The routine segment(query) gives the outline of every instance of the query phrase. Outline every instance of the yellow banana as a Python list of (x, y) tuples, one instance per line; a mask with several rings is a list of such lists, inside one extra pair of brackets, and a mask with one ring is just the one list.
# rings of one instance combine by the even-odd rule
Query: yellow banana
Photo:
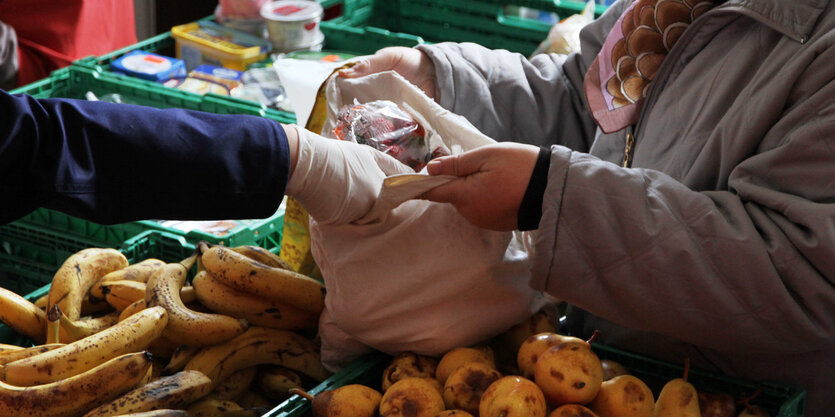
[(114, 417), (190, 417), (187, 412), (183, 410), (165, 409), (159, 409), (157, 410), (135, 413), (123, 414)]
[(11, 291), (4, 288), (0, 288), (0, 320), (17, 332), (30, 338), (36, 343), (43, 343), (45, 339), (46, 319), (46, 313), (31, 302), (19, 295)]
[(264, 394), (278, 403), (282, 402), (291, 396), (290, 389), (303, 389), (301, 377), (295, 372), (285, 368), (277, 366), (267, 366), (260, 369), (256, 380), (256, 384)]
[(126, 280), (119, 280), (117, 281), (110, 281), (101, 283), (100, 289), (104, 299), (108, 304), (118, 311), (122, 311), (128, 306), (137, 300), (144, 299), (146, 291), (146, 284), (142, 282)]
[(209, 398), (205, 398), (192, 404), (188, 407), (187, 412), (190, 417), (225, 417), (227, 412), (244, 410), (236, 403), (229, 400), (220, 400)]
[(49, 295), (47, 293), (37, 299), (34, 303), (38, 308), (46, 312), (46, 308), (48, 300)]
[(65, 344), (57, 343), (55, 344), (45, 344), (26, 348), (22, 348), (15, 350), (7, 350), (0, 352), (0, 365), (3, 365), (7, 363), (26, 358), (64, 346)]
[(214, 389), (208, 396), (212, 398), (222, 400), (230, 400), (235, 401), (249, 389), (253, 382), (258, 372), (257, 366), (242, 369), (232, 374), (227, 378), (219, 382)]
[(293, 306), (309, 312), (319, 313), (323, 310), (325, 289), (322, 283), (318, 281), (293, 271), (271, 267), (254, 260), (223, 246), (215, 246), (208, 248), (200, 246), (204, 249), (200, 258), (203, 265), (212, 275), (225, 284), (266, 298), (270, 300)]
[(193, 280), (193, 284), (198, 300), (207, 307), (222, 314), (245, 319), (249, 324), (266, 327), (292, 330), (311, 329), (318, 327), (319, 314), (302, 310), (287, 304), (271, 301), (259, 296), (245, 292), (222, 283), (206, 270), (197, 273)]
[(146, 283), (152, 274), (158, 269), (165, 265), (165, 262), (161, 260), (153, 258), (148, 258), (137, 263), (128, 266), (119, 270), (108, 273), (101, 278), (101, 283), (120, 280), (126, 280)]
[[(102, 299), (94, 299), (88, 296), (83, 298), (82, 302), (81, 313), (82, 316), (91, 315), (111, 310), (111, 307)], [(37, 299), (34, 303), (40, 310), (46, 311), (46, 308), (48, 301), (49, 294), (47, 293)]]
[(11, 384), (21, 386), (44, 384), (70, 377), (89, 370), (110, 359), (123, 354), (143, 350), (162, 334), (168, 319), (166, 311), (160, 307), (146, 309), (125, 320), (95, 334), (53, 350), (6, 364), (5, 381)]
[(198, 370), (210, 377), (215, 385), (240, 369), (261, 364), (272, 364), (282, 366), (302, 373), (317, 381), (324, 381), (330, 374), (323, 366), (316, 346), (308, 339), (292, 331), (259, 327), (253, 326), (241, 335), (223, 344), (204, 348), (187, 363), (185, 370)]
[(244, 409), (238, 404), (229, 400), (219, 400), (211, 398), (204, 398), (191, 405), (187, 410), (189, 417), (260, 417), (269, 411), (270, 407)]
[(112, 401), (102, 405), (86, 413), (83, 417), (102, 417), (148, 411), (156, 409), (178, 409), (183, 408), (206, 395), (210, 392), (211, 381), (208, 377), (197, 371), (183, 371), (173, 375), (164, 377), (128, 392)]
[(191, 285), (183, 286), (180, 291), (180, 296), (183, 303), (187, 305), (194, 303), (198, 301), (194, 287)]
[(137, 352), (119, 356), (80, 374), (55, 382), (29, 387), (14, 386), (0, 381), (0, 415), (7, 417), (76, 417), (93, 408), (137, 386), (145, 376), (151, 365), (151, 355), (146, 352)]
[[(146, 308), (144, 297), (143, 298), (132, 303), (123, 309), (119, 315), (119, 322)], [(184, 286), (180, 292), (181, 300), (187, 305), (195, 302), (197, 299), (193, 286)]]
[(163, 375), (169, 375), (184, 369), (186, 365), (201, 349), (199, 346), (180, 345), (174, 352), (163, 371)]
[(262, 247), (251, 245), (240, 245), (242, 246), (232, 247), (230, 249), (256, 261), (260, 262), (268, 266), (283, 269), (292, 270), (292, 268), (278, 255)]
[(197, 346), (205, 346), (217, 344), (231, 339), (245, 331), (247, 327), (245, 323), (235, 318), (224, 315), (199, 312), (192, 310), (185, 306), (180, 295), (180, 291), (185, 281), (187, 272), (195, 258), (191, 258), (183, 263), (174, 263), (168, 264), (161, 268), (149, 279), (145, 296), (146, 306), (163, 306), (168, 313), (169, 319), (165, 334), (171, 340), (185, 342)]
[(72, 320), (78, 320), (81, 315), (82, 301), (86, 296), (91, 286), (103, 276), (108, 273), (128, 266), (128, 261), (122, 253), (114, 249), (98, 248), (88, 248), (71, 255), (62, 265), (54, 276), (50, 287), (47, 305), (47, 312), (54, 305), (59, 305), (63, 314)]
[(143, 297), (143, 299), (138, 300), (128, 306), (119, 313), (118, 321), (122, 321), (136, 313), (145, 309), (146, 307), (145, 301)]
[(24, 349), (24, 347), (19, 346), (15, 345), (0, 343), (0, 353), (10, 351), (15, 351)]
[(63, 315), (60, 316), (60, 320), (61, 332), (59, 338), (60, 343), (70, 343), (84, 338), (110, 327), (118, 322), (119, 312), (112, 312), (102, 316), (93, 318), (84, 318), (73, 321)]
[(62, 317), (62, 313), (58, 305), (53, 305), (47, 314), (47, 322), (46, 343), (48, 344), (59, 343), (60, 329), (60, 317)]

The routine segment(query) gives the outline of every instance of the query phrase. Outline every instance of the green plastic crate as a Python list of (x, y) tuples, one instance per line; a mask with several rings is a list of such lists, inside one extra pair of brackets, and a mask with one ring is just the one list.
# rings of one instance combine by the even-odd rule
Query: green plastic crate
[[(121, 49), (99, 56), (92, 56), (75, 61), (72, 67), (85, 68), (98, 74), (110, 76), (117, 80), (134, 85), (143, 85), (153, 90), (164, 89), (173, 90), (201, 101), (207, 101), (219, 106), (225, 105), (234, 108), (246, 108), (250, 115), (253, 108), (257, 109), (257, 114), (284, 123), (296, 123), (295, 114), (271, 108), (261, 104), (238, 98), (213, 94), (200, 95), (162, 86), (154, 82), (112, 72), (111, 65), (113, 61), (130, 52), (137, 50), (157, 53), (168, 56), (174, 56), (175, 39), (167, 32)], [(420, 37), (376, 28), (358, 28), (343, 24), (322, 25), (322, 30), (325, 35), (324, 49), (355, 54), (369, 54), (387, 46), (414, 46), (423, 42)], [(322, 0), (322, 6), (328, 10), (332, 8), (339, 8), (338, 12), (362, 16), (360, 9), (370, 10), (371, 0), (355, 0), (344, 3), (340, 0)]]
[(20, 294), (27, 294), (50, 282), (53, 275), (67, 257), (82, 249), (90, 247), (120, 247), (125, 240), (112, 235), (95, 237), (82, 234), (59, 230), (47, 226), (20, 221), (0, 226), (0, 286)]
[[(581, 12), (585, 6), (585, 2), (544, 0), (483, 0), (477, 1), (460, 0), (344, 0), (344, 15), (320, 24), (327, 37), (327, 29), (348, 26), (410, 34), (429, 42), (474, 42), (493, 49), (504, 49), (529, 55), (545, 39), (551, 27), (548, 23), (512, 15), (506, 12), (508, 6), (528, 7), (533, 9), (556, 13), (562, 19)], [(606, 11), (606, 6), (598, 5), (595, 10), (596, 17)]]
[[(720, 375), (691, 368), (688, 379), (699, 391), (728, 393), (736, 399), (747, 397), (759, 390), (761, 391), (751, 403), (765, 407), (773, 417), (803, 417), (804, 411), (805, 391), (785, 385), (770, 382), (758, 383)], [(634, 375), (646, 383), (652, 390), (656, 398), (664, 384), (671, 379), (680, 378), (683, 373), (683, 366), (654, 359), (628, 352), (598, 343), (592, 343), (593, 348), (599, 358), (617, 361), (623, 365)], [(357, 360), (308, 392), (313, 395), (345, 385), (359, 383), (380, 390), (383, 371), (393, 357), (380, 353), (373, 353)], [(280, 406), (268, 413), (269, 417), (304, 417), (313, 416), (310, 402), (298, 396), (293, 396)]]
[[(87, 91), (99, 96), (115, 92), (130, 102), (160, 108), (181, 108), (226, 114), (242, 114), (265, 116), (264, 107), (249, 102), (229, 103), (144, 81), (77, 66), (71, 66), (54, 72), (48, 78), (11, 91), (30, 95), (37, 98), (85, 98)], [(86, 237), (95, 242), (102, 242), (117, 245), (146, 230), (160, 230), (184, 235), (192, 242), (203, 240), (213, 243), (231, 246), (255, 244), (277, 252), (280, 245), (283, 222), (283, 210), (279, 210), (270, 217), (263, 219), (240, 220), (238, 225), (222, 236), (196, 230), (187, 232), (163, 225), (153, 220), (145, 220), (114, 225), (103, 225), (86, 221), (51, 210), (39, 209), (25, 216), (17, 222), (43, 227)]]
[[(0, 230), (0, 244), (3, 248), (0, 252), (0, 271), (7, 277), (15, 277), (11, 280), (0, 282), (0, 286), (20, 294), (25, 294), (26, 299), (33, 301), (48, 293), (49, 285), (55, 273), (68, 257), (80, 250), (94, 245), (118, 249), (133, 263), (149, 258), (155, 258), (170, 262), (178, 262), (194, 253), (195, 245), (189, 242), (182, 236), (159, 231), (146, 231), (124, 242), (113, 244), (93, 241), (76, 236), (35, 228), (18, 227), (14, 235), (9, 229)], [(14, 332), (7, 326), (0, 324), (0, 343), (14, 344), (24, 346), (30, 343), (26, 338)], [(9, 246), (13, 249), (11, 253), (5, 251)]]

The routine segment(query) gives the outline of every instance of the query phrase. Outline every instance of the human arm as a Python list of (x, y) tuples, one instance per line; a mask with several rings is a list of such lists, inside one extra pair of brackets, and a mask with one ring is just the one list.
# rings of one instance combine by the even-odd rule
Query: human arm
[(2, 127), (2, 152), (0, 156), (0, 189), (12, 205), (3, 205), (0, 220), (8, 222), (39, 207), (53, 208), (77, 216), (104, 223), (111, 223), (150, 218), (195, 219), (267, 217), (275, 212), (282, 198), (289, 171), (289, 149), (283, 129), (278, 123), (259, 117), (220, 115), (176, 109), (162, 110), (139, 106), (57, 99), (36, 100), (28, 96), (14, 96), (1, 93), (0, 107), (8, 120)]
[[(830, 143), (835, 131), (832, 100), (835, 82), (808, 91), (816, 91), (776, 122), (762, 148), (734, 167), (725, 190), (695, 190), (657, 170), (638, 168), (627, 169), (563, 147), (553, 146), (539, 230), (535, 231), (533, 286), (623, 327), (661, 334), (699, 346), (723, 352), (767, 355), (810, 352), (831, 347), (835, 336), (835, 263), (831, 255), (835, 249), (835, 233), (832, 180), (835, 163)], [(478, 213), (483, 218), (496, 214), (490, 212), (501, 205), (504, 194), (483, 196), (491, 204), (472, 200), (471, 205), (488, 213)], [(480, 161), (469, 165), (503, 167), (501, 163), (520, 159), (494, 154), (495, 161)], [(506, 168), (509, 175), (520, 169), (512, 163)], [(506, 174), (500, 172), (490, 173), (495, 178)]]
[[(390, 166), (370, 148), (322, 138), (309, 132), (300, 140), (294, 129), (265, 118), (241, 115), (222, 115), (177, 109), (156, 109), (142, 106), (60, 99), (37, 100), (28, 96), (14, 96), (0, 92), (0, 111), (7, 115), (7, 123), (0, 129), (0, 191), (6, 200), (14, 203), (0, 206), (0, 224), (12, 221), (39, 207), (50, 208), (104, 224), (151, 218), (183, 219), (262, 218), (273, 214), (281, 201), (301, 148), (309, 150), (300, 159), (306, 168), (303, 175), (293, 175), (300, 200), (316, 217), (335, 222), (345, 222), (361, 216), (373, 204), (371, 192), (358, 192), (337, 201), (329, 196), (351, 189), (376, 189), (387, 173), (375, 168), (381, 159), (387, 170)], [(362, 183), (353, 180), (360, 170), (366, 178)]]

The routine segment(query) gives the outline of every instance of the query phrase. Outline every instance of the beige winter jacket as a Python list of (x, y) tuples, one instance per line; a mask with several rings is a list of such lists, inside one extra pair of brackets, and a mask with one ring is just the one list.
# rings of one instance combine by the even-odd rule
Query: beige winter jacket
[[(693, 22), (662, 63), (636, 126), (606, 136), (598, 131), (587, 110), (581, 82), (613, 24), (631, 1), (619, 2), (582, 32), (582, 53), (569, 56), (541, 55), (529, 60), (506, 51), (490, 51), (473, 44), (440, 44), (420, 47), (435, 61), (441, 105), (466, 117), (494, 139), (554, 145), (540, 227), (536, 234), (533, 286), (577, 306), (570, 320), (585, 330), (602, 329), (604, 343), (678, 362), (688, 356), (696, 365), (755, 380), (772, 380), (807, 388), (807, 416), (829, 417), (835, 409), (835, 272), (835, 3), (825, 0), (727, 0)], [(634, 136), (630, 168), (622, 168), (626, 139)]]

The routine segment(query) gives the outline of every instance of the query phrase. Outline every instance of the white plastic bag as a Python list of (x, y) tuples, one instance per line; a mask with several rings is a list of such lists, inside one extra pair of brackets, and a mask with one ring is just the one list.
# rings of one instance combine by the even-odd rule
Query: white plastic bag
[(595, 4), (594, 0), (588, 0), (586, 5), (581, 13), (572, 15), (553, 25), (550, 30), (547, 38), (540, 43), (532, 55), (533, 56), (542, 53), (569, 54), (580, 51), (580, 31), (588, 24), (594, 20)]
[[(311, 222), (312, 253), (323, 275), (327, 291), (320, 329), (323, 362), (334, 371), (372, 348), (391, 354), (407, 351), (428, 355), (439, 355), (455, 347), (471, 345), (493, 337), (527, 318), (546, 304), (545, 296), (529, 287), (529, 258), (522, 233), (489, 231), (472, 226), (450, 205), (410, 199), (449, 179), (408, 174), (388, 178), (371, 212), (355, 224), (331, 226)], [(331, 78), (327, 86), (329, 122), (324, 125), (323, 134), (330, 134), (337, 113), (344, 103), (390, 100), (411, 112), (430, 133), (430, 145), (442, 140), (454, 153), (493, 143), (462, 117), (445, 110), (396, 73), (386, 72), (356, 79)]]

